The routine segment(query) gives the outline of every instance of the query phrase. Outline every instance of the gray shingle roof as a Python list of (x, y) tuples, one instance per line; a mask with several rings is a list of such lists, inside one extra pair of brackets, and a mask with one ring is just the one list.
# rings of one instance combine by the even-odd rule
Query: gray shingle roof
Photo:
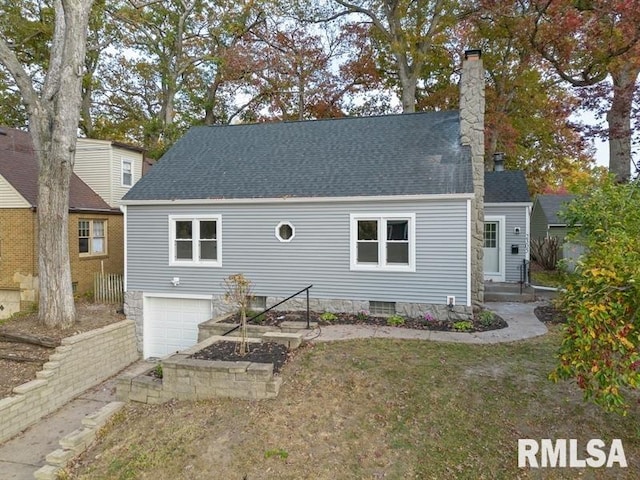
[(507, 170), (503, 171), (485, 172), (485, 190), (484, 201), (487, 203), (518, 203), (531, 201), (525, 176), (523, 171), (510, 171)]
[(558, 215), (565, 207), (569, 203), (575, 198), (575, 195), (565, 194), (551, 194), (547, 195), (539, 195), (535, 198), (539, 208), (541, 208), (547, 220), (548, 224), (562, 225), (567, 224), (565, 220), (560, 218)]
[(459, 113), (455, 112), (434, 112), (386, 116), (191, 128), (123, 198), (129, 200), (220, 199), (299, 197), (331, 197), (468, 193), (473, 192), (470, 153), (459, 141)]

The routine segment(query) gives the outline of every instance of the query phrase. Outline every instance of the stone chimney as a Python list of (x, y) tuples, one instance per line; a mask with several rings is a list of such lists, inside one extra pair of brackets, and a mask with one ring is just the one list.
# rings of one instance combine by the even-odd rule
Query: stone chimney
[(504, 153), (502, 152), (497, 152), (493, 154), (493, 157), (494, 171), (504, 171)]
[(483, 242), (484, 228), (484, 127), (485, 101), (485, 93), (484, 70), (481, 55), (481, 50), (467, 50), (464, 57), (460, 85), (460, 126), (461, 144), (470, 147), (471, 152), (474, 193), (474, 198), (471, 204), (471, 299), (473, 307), (481, 307), (484, 302)]

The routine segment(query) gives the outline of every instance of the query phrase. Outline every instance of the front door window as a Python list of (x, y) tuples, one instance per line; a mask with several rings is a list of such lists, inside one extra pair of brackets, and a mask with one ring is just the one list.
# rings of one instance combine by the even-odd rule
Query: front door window
[(484, 273), (500, 273), (499, 256), (499, 222), (495, 221), (489, 221), (484, 223)]

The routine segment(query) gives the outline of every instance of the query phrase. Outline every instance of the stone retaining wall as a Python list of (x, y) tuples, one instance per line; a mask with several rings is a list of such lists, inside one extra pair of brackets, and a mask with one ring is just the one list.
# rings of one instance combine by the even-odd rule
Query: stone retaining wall
[[(174, 355), (162, 361), (162, 379), (150, 376), (151, 369), (143, 375), (124, 375), (117, 380), (117, 400), (122, 401), (134, 401), (150, 404), (164, 403), (172, 399), (192, 401), (221, 397), (229, 397), (245, 399), (263, 399), (277, 397), (283, 377), (273, 375), (273, 364), (244, 362), (240, 361), (216, 361), (188, 358), (198, 351), (218, 341), (235, 341), (238, 337), (229, 337), (213, 336), (182, 352)], [(294, 333), (268, 332), (261, 337), (263, 341), (281, 343), (291, 349), (298, 348), (302, 342), (302, 335)], [(260, 339), (248, 338), (248, 342), (260, 342)]]
[(56, 410), (75, 397), (119, 372), (140, 358), (136, 347), (135, 326), (134, 321), (127, 320), (63, 339), (40, 372), (36, 373), (36, 379), (14, 388), (13, 394), (0, 400), (0, 442), (7, 440), (48, 414)]

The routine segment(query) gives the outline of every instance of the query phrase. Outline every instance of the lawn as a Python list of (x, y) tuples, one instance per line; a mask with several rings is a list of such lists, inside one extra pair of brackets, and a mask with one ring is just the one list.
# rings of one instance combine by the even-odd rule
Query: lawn
[(532, 269), (530, 273), (531, 277), (531, 281), (534, 285), (558, 288), (559, 287), (564, 287), (566, 283), (567, 279), (567, 274), (560, 270), (534, 270)]
[[(68, 474), (68, 478), (93, 479), (247, 479), (415, 479), (618, 478), (638, 478), (640, 474), (640, 409), (634, 408), (626, 418), (606, 414), (593, 405), (583, 403), (580, 391), (570, 383), (552, 384), (546, 375), (554, 367), (554, 353), (561, 339), (556, 326), (547, 336), (513, 344), (484, 346), (413, 341), (368, 340), (319, 344), (304, 349), (283, 371), (284, 381), (278, 399), (255, 402), (222, 399), (196, 403), (173, 403), (160, 406), (129, 404), (106, 429), (99, 441)], [(575, 438), (583, 448), (590, 438), (601, 438), (609, 445), (612, 438), (621, 438), (629, 468), (595, 469), (517, 469), (518, 438)]]

